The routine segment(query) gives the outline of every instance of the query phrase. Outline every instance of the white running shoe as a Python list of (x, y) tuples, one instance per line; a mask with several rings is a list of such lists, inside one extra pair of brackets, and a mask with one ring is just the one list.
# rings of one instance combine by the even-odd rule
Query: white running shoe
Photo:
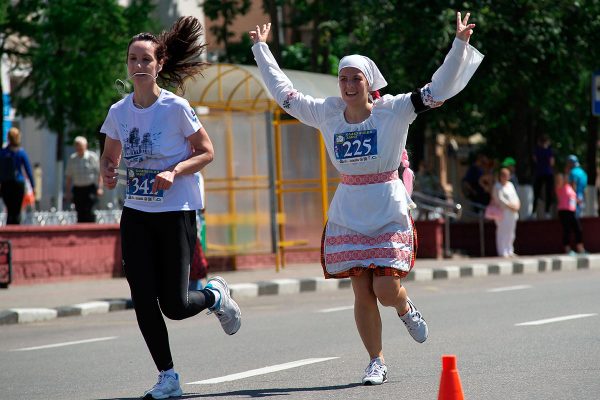
[(363, 376), (362, 381), (363, 385), (380, 385), (387, 382), (387, 367), (382, 363), (381, 359), (378, 357), (371, 361), (368, 367), (366, 368), (364, 378)]
[(407, 297), (407, 302), (410, 308), (408, 312), (400, 317), (413, 339), (418, 342), (421, 343), (425, 342), (428, 336), (428, 328), (426, 323), (421, 314), (417, 309), (413, 302)]
[(162, 399), (166, 399), (172, 397), (176, 397), (181, 396), (183, 392), (180, 387), (178, 374), (170, 375), (172, 374), (167, 374), (163, 371), (161, 371), (158, 377), (158, 381), (151, 389), (144, 393), (143, 399), (147, 400)]
[(219, 320), (224, 331), (229, 335), (235, 334), (239, 329), (241, 325), (241, 312), (238, 305), (230, 295), (230, 291), (226, 282), (222, 277), (217, 276), (208, 280), (206, 288), (216, 290), (220, 293), (220, 299), (213, 307), (209, 309), (209, 313), (214, 313)]

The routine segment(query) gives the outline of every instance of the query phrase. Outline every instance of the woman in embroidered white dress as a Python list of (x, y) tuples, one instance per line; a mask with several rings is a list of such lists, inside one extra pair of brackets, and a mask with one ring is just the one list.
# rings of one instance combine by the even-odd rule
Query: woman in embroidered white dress
[(409, 126), (419, 113), (438, 106), (464, 88), (484, 57), (468, 43), (475, 24), (468, 24), (469, 13), (463, 20), (457, 12), (456, 38), (443, 64), (434, 74), (430, 83), (412, 93), (379, 97), (378, 90), (388, 85), (373, 60), (359, 55), (350, 55), (341, 59), (338, 70), (340, 97), (316, 99), (295, 90), (292, 83), (278, 66), (266, 43), (271, 24), (259, 26), (249, 33), (254, 43), (252, 50), (263, 79), (272, 96), (285, 111), (302, 122), (321, 131), (330, 158), (341, 175), (341, 180), (330, 206), (327, 223), (323, 235), (322, 262), (326, 278), (351, 277), (355, 300), (354, 311), (357, 328), (371, 360), (362, 380), (363, 384), (380, 384), (386, 381), (387, 369), (384, 363), (382, 347), (382, 325), (377, 300), (384, 306), (394, 307), (414, 339), (421, 343), (426, 340), (428, 333), (427, 325), (418, 310), (408, 297), (401, 281), (412, 268), (415, 256), (416, 236), (410, 213), (414, 205), (406, 188), (397, 173), (405, 146)]

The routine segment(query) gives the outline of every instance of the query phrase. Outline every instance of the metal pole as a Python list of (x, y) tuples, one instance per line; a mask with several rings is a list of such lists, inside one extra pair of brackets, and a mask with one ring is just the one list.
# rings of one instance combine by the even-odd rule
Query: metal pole
[[(278, 258), (278, 246), (279, 236), (277, 220), (277, 207), (278, 209), (276, 190), (275, 155), (275, 150), (272, 126), (273, 116), (271, 111), (265, 112), (266, 140), (267, 149), (268, 169), (269, 194), (270, 212), (271, 244), (271, 250)], [(278, 262), (277, 264), (277, 270), (278, 268)]]
[(326, 152), (325, 145), (324, 141), (320, 132), (319, 133), (319, 153), (321, 181), (321, 193), (322, 213), (323, 223), (325, 224), (327, 221), (327, 216), (329, 201), (328, 181), (327, 168)]

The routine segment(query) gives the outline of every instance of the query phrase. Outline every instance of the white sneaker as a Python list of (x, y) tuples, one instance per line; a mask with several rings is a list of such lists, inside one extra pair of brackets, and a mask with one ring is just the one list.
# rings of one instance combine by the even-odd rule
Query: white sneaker
[(229, 335), (235, 334), (239, 329), (241, 325), (241, 312), (239, 306), (230, 296), (230, 291), (226, 282), (222, 277), (217, 276), (208, 280), (206, 288), (216, 290), (220, 293), (220, 299), (213, 307), (209, 309), (209, 313), (214, 313), (219, 320), (224, 331)]
[(421, 343), (425, 342), (428, 336), (428, 328), (426, 323), (421, 314), (417, 309), (413, 302), (407, 297), (407, 302), (410, 308), (408, 312), (400, 317), (413, 339), (418, 342)]
[(363, 385), (380, 385), (387, 382), (387, 367), (382, 363), (380, 358), (378, 357), (371, 361), (368, 367), (366, 368), (364, 378), (363, 376), (362, 381)]
[(144, 393), (143, 399), (149, 400), (160, 399), (166, 399), (172, 397), (177, 397), (182, 395), (182, 391), (180, 387), (178, 374), (170, 375), (172, 374), (166, 374), (163, 370), (159, 374), (158, 381), (153, 387), (153, 388)]

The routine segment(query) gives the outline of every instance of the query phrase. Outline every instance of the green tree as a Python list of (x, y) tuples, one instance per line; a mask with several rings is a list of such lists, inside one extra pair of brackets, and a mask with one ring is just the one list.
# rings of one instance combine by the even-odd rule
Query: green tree
[(211, 32), (215, 35), (217, 42), (223, 44), (225, 51), (224, 59), (229, 61), (229, 56), (232, 51), (230, 47), (230, 40), (234, 35), (229, 29), (239, 15), (244, 15), (249, 11), (252, 4), (252, 0), (204, 0), (200, 2), (203, 7), (205, 15), (213, 21), (221, 21), (220, 25), (211, 26)]
[(127, 10), (117, 4), (116, 0), (54, 0), (35, 4), (35, 11), (29, 13), (20, 31), (27, 36), (28, 47), (24, 53), (18, 55), (30, 71), (13, 92), (17, 112), (22, 115), (34, 117), (58, 135), (57, 160), (63, 160), (63, 142), (77, 135), (94, 137), (106, 114), (109, 107), (119, 96), (114, 84), (116, 78), (125, 78), (126, 47), (131, 35), (154, 25), (148, 16), (152, 8), (149, 0), (134, 0)]
[[(25, 44), (22, 39), (26, 34), (30, 32), (29, 25), (26, 18), (38, 10), (40, 4), (39, 0), (10, 1), (6, 0), (0, 0), (0, 57), (7, 55), (13, 64), (17, 65), (19, 60), (23, 55)], [(4, 99), (2, 95), (0, 98), (0, 108), (4, 110)], [(0, 122), (0, 132), (4, 132), (3, 119)], [(0, 93), (4, 93), (4, 89), (0, 81)]]

